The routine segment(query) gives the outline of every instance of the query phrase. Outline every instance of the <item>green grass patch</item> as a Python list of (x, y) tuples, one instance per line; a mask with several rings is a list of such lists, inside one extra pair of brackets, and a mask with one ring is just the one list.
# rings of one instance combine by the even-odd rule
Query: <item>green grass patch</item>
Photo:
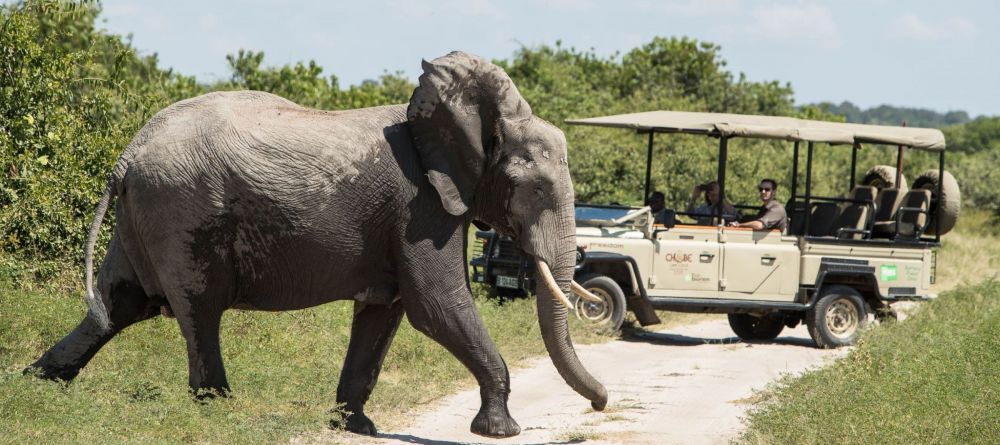
[(843, 443), (858, 444), (994, 444), (1000, 442), (1000, 281), (988, 280), (980, 284), (961, 286), (928, 303), (905, 322), (886, 325), (866, 332), (858, 346), (846, 357), (825, 368), (809, 372), (797, 378), (785, 378), (766, 391), (747, 417), (747, 428), (737, 442), (747, 444), (769, 444), (780, 443), (813, 444)]
[[(291, 437), (323, 430), (333, 415), (336, 388), (349, 337), (353, 305), (349, 302), (336, 302), (301, 311), (277, 313), (227, 311), (222, 324), (222, 348), (233, 397), (202, 404), (193, 402), (188, 394), (186, 347), (175, 320), (160, 317), (132, 326), (105, 346), (70, 386), (20, 375), (22, 370), (80, 322), (86, 311), (77, 270), (48, 265), (41, 271), (29, 262), (0, 257), (0, 443), (284, 443)], [(368, 406), (368, 413), (380, 428), (394, 427), (408, 419), (404, 414), (458, 389), (476, 386), (473, 377), (452, 355), (404, 321), (387, 356), (379, 382)], [(477, 306), (494, 340), (511, 369), (523, 365), (531, 358), (545, 354), (532, 298), (498, 305), (485, 299), (483, 289), (476, 288)], [(587, 343), (606, 341), (612, 337), (597, 335), (572, 319), (574, 342)]]

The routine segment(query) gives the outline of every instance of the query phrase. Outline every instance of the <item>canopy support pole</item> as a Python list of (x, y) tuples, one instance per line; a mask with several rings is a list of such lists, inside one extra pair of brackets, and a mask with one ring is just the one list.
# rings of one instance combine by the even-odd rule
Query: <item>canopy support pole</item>
[(650, 129), (648, 138), (647, 159), (645, 181), (645, 191), (641, 201), (645, 206), (650, 196), (651, 178), (651, 165), (653, 149), (654, 137), (655, 132)]
[(896, 171), (896, 175), (894, 181), (895, 188), (900, 189), (901, 187), (901, 182), (903, 165), (904, 151), (904, 146), (900, 145), (898, 148), (897, 159)]
[(806, 171), (805, 194), (805, 211), (806, 215), (804, 229), (804, 236), (808, 236), (810, 232), (810, 223), (811, 217), (810, 213), (811, 195), (811, 179), (812, 167), (813, 151), (814, 145), (812, 141), (809, 141), (807, 147), (807, 160)]
[(792, 208), (794, 212), (797, 192), (798, 163), (799, 159), (799, 141), (795, 141), (793, 148), (793, 165), (791, 183), (791, 198)]
[(939, 154), (939, 169), (938, 174), (937, 197), (937, 206), (935, 210), (935, 242), (940, 244), (941, 237), (940, 224), (942, 213), (943, 202), (942, 201), (943, 196), (944, 168), (944, 163), (945, 153), (943, 149)]
[(850, 193), (853, 189), (856, 183), (856, 173), (857, 157), (860, 144), (856, 143), (852, 147), (851, 170), (850, 182), (848, 183), (847, 193)]
[(723, 203), (726, 202), (725, 186), (727, 154), (728, 146), (728, 137), (721, 135), (720, 140), (718, 166), (718, 175), (717, 180), (719, 188), (719, 199), (715, 207), (716, 225), (723, 225)]

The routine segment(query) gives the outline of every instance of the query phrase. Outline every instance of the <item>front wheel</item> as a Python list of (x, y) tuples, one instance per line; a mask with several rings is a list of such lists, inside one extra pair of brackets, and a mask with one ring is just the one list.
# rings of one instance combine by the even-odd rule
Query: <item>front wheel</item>
[(609, 277), (601, 275), (589, 275), (581, 278), (580, 282), (581, 286), (600, 298), (602, 302), (593, 302), (582, 299), (573, 293), (570, 299), (574, 306), (574, 313), (578, 319), (594, 326), (600, 331), (610, 333), (620, 330), (624, 320), (626, 303), (623, 291), (619, 285)]
[(841, 285), (833, 285), (823, 288), (819, 297), (812, 308), (807, 314), (806, 320), (808, 329), (811, 336), (819, 348), (830, 349), (855, 344), (861, 330), (865, 325), (867, 317), (866, 306), (860, 294), (853, 288)]
[(769, 314), (762, 316), (757, 316), (746, 314), (733, 313), (728, 315), (729, 324), (736, 335), (744, 340), (753, 341), (769, 341), (774, 339), (780, 334), (784, 327), (784, 320), (775, 314)]

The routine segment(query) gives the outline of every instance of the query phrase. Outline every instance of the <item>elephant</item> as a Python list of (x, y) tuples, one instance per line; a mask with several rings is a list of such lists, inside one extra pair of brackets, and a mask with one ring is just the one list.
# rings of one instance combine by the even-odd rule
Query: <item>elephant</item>
[[(415, 328), (446, 348), (474, 375), (480, 387), (481, 407), (471, 424), (471, 432), (492, 438), (518, 435), (520, 428), (507, 409), (510, 375), (476, 309), (469, 284), (466, 252), (469, 223), (482, 222), (513, 238), (521, 251), (533, 258), (540, 275), (536, 304), (542, 337), (551, 360), (567, 384), (601, 410), (607, 404), (607, 390), (580, 364), (569, 335), (564, 297), (571, 287), (576, 257), (574, 199), (565, 135), (555, 126), (536, 116), (503, 69), (478, 56), (456, 51), (426, 62), (409, 103), (343, 111), (315, 111), (269, 93), (250, 91), (216, 92), (177, 102), (156, 114), (133, 138), (115, 164), (96, 211), (85, 250), (87, 314), (78, 326), (24, 371), (42, 378), (71, 381), (107, 341), (130, 325), (161, 315), (174, 315), (187, 345), (190, 389), (197, 396), (225, 396), (230, 392), (221, 354), (219, 332), (221, 316), (226, 309), (277, 311), (303, 309), (336, 300), (355, 301), (350, 339), (335, 397), (347, 415), (330, 426), (372, 436), (378, 432), (364, 410), (403, 314)], [(118, 219), (94, 287), (93, 252), (104, 216), (113, 202)]]

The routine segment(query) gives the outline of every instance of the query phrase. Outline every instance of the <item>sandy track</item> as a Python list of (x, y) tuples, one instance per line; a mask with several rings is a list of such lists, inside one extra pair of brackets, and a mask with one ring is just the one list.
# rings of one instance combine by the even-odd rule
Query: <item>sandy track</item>
[(309, 442), (364, 444), (439, 444), (458, 443), (521, 444), (564, 443), (584, 439), (591, 444), (723, 444), (736, 436), (741, 428), (741, 417), (749, 406), (746, 398), (783, 374), (800, 372), (846, 354), (847, 350), (816, 350), (803, 325), (786, 331), (773, 342), (749, 344), (735, 338), (724, 317), (598, 345), (577, 346), (577, 351), (585, 365), (609, 389), (610, 401), (605, 412), (592, 412), (587, 401), (576, 394), (562, 381), (547, 357), (540, 358), (528, 367), (512, 372), (512, 391), (509, 403), (510, 411), (522, 428), (522, 434), (508, 439), (488, 439), (468, 433), (469, 426), (479, 407), (478, 389), (464, 391), (440, 400), (403, 428), (381, 432), (378, 438), (368, 438), (346, 433), (328, 432), (303, 440)]

